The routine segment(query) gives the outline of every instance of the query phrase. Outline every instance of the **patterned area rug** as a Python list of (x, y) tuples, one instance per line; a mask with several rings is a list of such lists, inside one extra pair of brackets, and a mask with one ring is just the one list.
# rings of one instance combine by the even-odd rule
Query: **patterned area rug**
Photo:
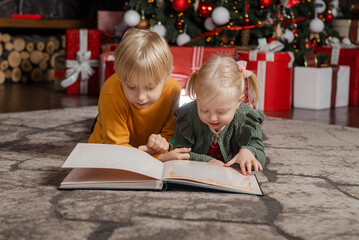
[(359, 239), (359, 129), (272, 118), (266, 118), (263, 128), (267, 157), (267, 164), (264, 171), (256, 174), (264, 193), (264, 197), (219, 192), (181, 186), (173, 186), (167, 191), (132, 191), (86, 190), (62, 191), (56, 189), (69, 171), (60, 168), (77, 142), (86, 142), (89, 136), (89, 130), (97, 113), (96, 107), (66, 109), (4, 114), (0, 115), (0, 239), (246, 239)]

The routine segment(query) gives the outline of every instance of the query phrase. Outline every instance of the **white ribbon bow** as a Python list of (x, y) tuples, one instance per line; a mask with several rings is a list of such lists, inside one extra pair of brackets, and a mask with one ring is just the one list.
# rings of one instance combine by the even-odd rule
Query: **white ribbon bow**
[(284, 44), (279, 41), (273, 41), (270, 43), (265, 43), (261, 44), (257, 47), (257, 51), (260, 52), (278, 52), (282, 50), (285, 47)]
[(91, 56), (91, 51), (86, 51), (84, 52), (78, 51), (76, 55), (76, 60), (66, 60), (66, 67), (70, 69), (66, 69), (66, 79), (65, 79), (61, 82), (61, 86), (65, 88), (69, 87), (70, 86), (76, 82), (78, 78), (80, 73), (81, 73), (81, 81), (86, 81), (96, 72), (91, 68), (94, 67), (98, 67), (99, 65), (98, 60), (90, 60)]
[[(274, 61), (274, 52), (278, 52), (282, 50), (285, 46), (282, 42), (275, 40), (268, 44), (265, 38), (260, 38), (262, 39), (258, 39), (259, 44), (257, 48), (253, 51), (251, 51), (250, 56), (255, 56), (253, 60), (256, 61), (256, 53), (259, 52), (265, 52), (266, 54), (266, 61)], [(295, 60), (294, 54), (291, 52), (287, 52), (290, 58), (290, 60), (287, 66), (287, 68), (292, 68), (293, 64), (293, 63)]]
[(357, 48), (357, 46), (356, 45), (351, 43), (350, 39), (346, 37), (342, 39), (342, 42), (340, 42), (340, 40), (338, 38), (334, 37), (335, 38), (327, 39), (326, 38), (326, 43), (330, 45), (333, 48)]

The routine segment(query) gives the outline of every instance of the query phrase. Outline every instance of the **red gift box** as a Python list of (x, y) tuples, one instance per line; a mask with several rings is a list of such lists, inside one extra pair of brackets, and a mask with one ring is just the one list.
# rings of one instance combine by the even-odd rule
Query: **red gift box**
[(98, 60), (100, 48), (99, 43), (99, 30), (77, 29), (68, 29), (66, 32), (66, 79), (60, 84), (66, 88), (66, 94), (98, 94)]
[[(222, 48), (214, 47), (181, 47), (171, 46), (170, 49), (173, 55), (173, 70), (170, 76), (177, 80), (182, 88), (186, 88), (186, 83), (191, 74), (197, 69), (206, 61), (214, 56), (226, 56), (234, 58), (235, 54), (235, 47)], [(114, 73), (113, 65), (114, 61), (113, 52), (106, 52), (100, 55), (100, 87), (106, 79)]]
[(217, 56), (226, 56), (234, 58), (235, 54), (235, 47), (183, 47), (171, 46), (170, 49), (173, 55), (173, 63), (174, 67), (171, 76), (177, 80), (182, 88), (186, 87), (187, 80), (194, 71), (201, 67), (202, 64), (212, 57)]
[(100, 55), (99, 78), (99, 89), (100, 91), (102, 87), (106, 79), (107, 79), (115, 72), (114, 69), (114, 60), (115, 60), (114, 56), (114, 52), (108, 51), (110, 52), (105, 52)]
[(128, 29), (128, 26), (124, 23), (123, 18), (124, 12), (122, 11), (105, 11), (101, 10), (97, 12), (97, 29), (101, 32), (100, 37), (101, 45), (104, 44), (111, 42), (116, 42), (116, 37), (122, 37), (124, 32)]
[[(314, 50), (315, 53), (327, 53), (331, 54), (331, 58), (330, 61), (332, 63), (336, 62), (334, 58), (339, 58), (339, 61), (334, 64), (336, 64), (350, 66), (350, 84), (349, 101), (349, 105), (358, 106), (359, 104), (359, 67), (358, 69), (359, 61), (359, 48), (354, 48), (356, 49), (350, 48), (344, 48), (338, 49), (336, 50), (330, 47), (316, 47)], [(338, 51), (340, 51), (338, 56)], [(335, 54), (335, 56), (332, 55)]]
[(269, 111), (282, 111), (291, 109), (292, 89), (292, 63), (294, 59), (292, 53), (284, 52), (268, 52), (246, 51), (236, 51), (236, 60), (243, 60), (247, 61), (247, 70), (251, 71), (256, 75), (260, 85), (260, 93), (259, 100), (255, 109)]

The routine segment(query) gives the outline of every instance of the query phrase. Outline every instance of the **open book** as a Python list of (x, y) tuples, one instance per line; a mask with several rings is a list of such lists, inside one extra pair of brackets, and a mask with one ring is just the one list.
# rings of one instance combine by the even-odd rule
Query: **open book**
[(226, 191), (259, 195), (263, 195), (255, 176), (243, 176), (238, 169), (230, 167), (223, 167), (203, 162), (179, 160), (168, 161), (164, 163), (148, 154), (135, 148), (117, 145), (84, 143), (78, 143), (66, 160), (62, 168), (73, 168), (63, 181), (58, 189), (146, 189), (161, 190), (165, 182), (189, 185)]

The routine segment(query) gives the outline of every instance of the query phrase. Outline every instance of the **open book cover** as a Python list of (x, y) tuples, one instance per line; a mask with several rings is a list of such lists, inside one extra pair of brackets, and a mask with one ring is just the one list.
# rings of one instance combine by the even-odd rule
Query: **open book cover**
[(166, 182), (214, 189), (224, 191), (259, 195), (263, 195), (256, 178), (255, 175), (247, 176), (243, 176), (238, 169), (230, 167), (223, 167), (203, 162), (181, 160), (177, 160), (162, 162), (148, 154), (135, 148), (117, 145), (84, 143), (78, 143), (66, 160), (61, 168), (73, 168), (60, 185), (59, 189), (146, 189), (161, 190)]

